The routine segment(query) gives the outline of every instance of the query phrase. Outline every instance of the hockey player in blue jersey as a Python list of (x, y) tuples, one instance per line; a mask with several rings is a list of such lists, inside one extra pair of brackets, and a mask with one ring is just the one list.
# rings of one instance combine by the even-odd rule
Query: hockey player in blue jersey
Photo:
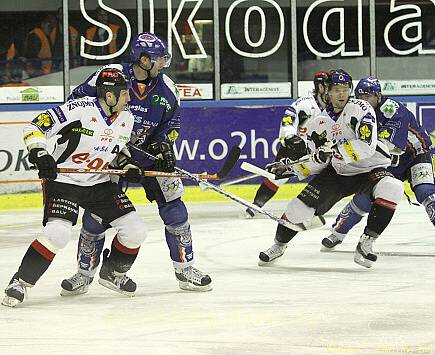
[[(419, 125), (414, 116), (402, 103), (381, 95), (381, 86), (378, 79), (374, 77), (368, 77), (360, 80), (355, 89), (356, 97), (368, 101), (374, 108), (377, 116), (379, 137), (383, 139), (388, 145), (393, 158), (391, 166), (388, 170), (397, 178), (404, 181), (409, 181), (417, 199), (425, 208), (431, 223), (435, 225), (435, 191), (433, 167), (430, 150), (431, 146), (431, 141), (426, 131)], [(373, 202), (365, 196), (355, 195), (350, 203), (348, 203), (339, 215), (332, 227), (331, 235), (322, 240), (323, 251), (332, 249), (343, 241), (346, 235), (352, 227), (361, 221), (362, 217), (369, 212)]]
[[(176, 158), (172, 147), (179, 134), (180, 124), (180, 104), (178, 91), (173, 81), (161, 71), (170, 65), (171, 58), (163, 41), (152, 33), (145, 32), (136, 36), (131, 42), (131, 63), (113, 64), (104, 67), (113, 67), (122, 71), (131, 81), (129, 109), (136, 118), (130, 142), (160, 158), (156, 161), (148, 159), (142, 154), (132, 149), (131, 159), (139, 163), (143, 168), (172, 173), (176, 164)], [(180, 178), (144, 177), (141, 183), (149, 200), (157, 202), (159, 213), (165, 225), (166, 240), (175, 270), (175, 275), (181, 289), (196, 291), (211, 291), (211, 278), (193, 267), (194, 257), (191, 233), (186, 206), (180, 198), (185, 192)], [(78, 272), (70, 278), (62, 281), (62, 295), (73, 295), (86, 293), (97, 268), (104, 243), (105, 232), (111, 225), (103, 225), (90, 213), (86, 211), (83, 217), (83, 222), (78, 245)], [(95, 79), (98, 71), (73, 90), (71, 97), (95, 96)]]

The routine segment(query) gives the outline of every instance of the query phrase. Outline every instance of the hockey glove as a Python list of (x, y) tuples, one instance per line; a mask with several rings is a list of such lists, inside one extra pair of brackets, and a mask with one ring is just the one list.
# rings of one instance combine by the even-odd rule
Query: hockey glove
[(321, 164), (325, 164), (329, 163), (336, 152), (334, 148), (334, 144), (332, 142), (328, 141), (323, 145), (319, 147), (313, 152), (311, 156), (313, 161), (316, 163)]
[(296, 135), (294, 135), (284, 139), (283, 148), (278, 151), (280, 155), (285, 158), (289, 158), (292, 160), (297, 160), (304, 156), (308, 153), (306, 144), (304, 140), (300, 137)]
[(121, 177), (126, 181), (130, 183), (141, 183), (142, 179), (144, 176), (144, 171), (140, 164), (131, 158), (124, 155), (122, 158), (122, 162), (118, 165), (124, 170), (126, 170), (126, 174)]
[(43, 148), (32, 148), (29, 153), (29, 159), (28, 157), (30, 163), (35, 164), (38, 170), (38, 174), (39, 178), (44, 179), (50, 180), (52, 181), (56, 179), (57, 175), (57, 164), (53, 157)]
[(294, 174), (291, 168), (287, 165), (290, 161), (288, 158), (284, 158), (279, 161), (271, 163), (267, 165), (266, 166), (266, 170), (271, 173), (274, 174), (277, 180), (280, 179), (289, 178), (293, 176), (294, 176)]
[(174, 172), (176, 163), (176, 159), (175, 154), (173, 150), (172, 145), (166, 142), (156, 142), (149, 145), (147, 150), (151, 154), (158, 158), (155, 164), (155, 170), (163, 172)]
[(128, 171), (126, 173), (123, 177), (124, 180), (130, 183), (141, 183), (143, 176), (143, 169), (137, 165), (133, 165), (129, 164), (123, 169)]

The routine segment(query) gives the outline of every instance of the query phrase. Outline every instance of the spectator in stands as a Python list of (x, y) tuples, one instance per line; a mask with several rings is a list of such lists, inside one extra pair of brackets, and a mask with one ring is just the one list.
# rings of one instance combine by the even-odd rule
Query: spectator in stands
[[(50, 34), (50, 41), (52, 49), (53, 61), (53, 71), (58, 71), (63, 69), (63, 52), (64, 48), (63, 33), (63, 15), (62, 8), (59, 8), (56, 16), (57, 24), (52, 30)], [(73, 68), (79, 66), (78, 43), (78, 32), (75, 27), (69, 24), (68, 28), (69, 32), (69, 45), (70, 67)]]
[(52, 72), (52, 66), (53, 68), (51, 45), (49, 37), (51, 32), (56, 25), (56, 18), (52, 15), (48, 15), (42, 20), (40, 27), (35, 28), (29, 32), (25, 40), (24, 47), (24, 54), (27, 59), (26, 68), (29, 77), (33, 77), (48, 74)]
[[(97, 21), (108, 26), (111, 30), (113, 35), (112, 40), (108, 45), (104, 46), (91, 46), (87, 45), (85, 49), (85, 53), (99, 56), (111, 54), (115, 53), (121, 48), (125, 41), (125, 35), (120, 26), (112, 23), (110, 23), (109, 13), (105, 10), (101, 8), (97, 8), (96, 13)], [(86, 38), (93, 41), (98, 42), (103, 42), (107, 39), (109, 34), (104, 28), (96, 26), (91, 26), (86, 31)], [(102, 65), (101, 59), (100, 61), (84, 60), (85, 65)], [(113, 59), (108, 61), (109, 63), (113, 63)]]
[(28, 83), (22, 83), (23, 69), (23, 62), (18, 56), (18, 52), (13, 39), (10, 34), (6, 26), (1, 26), (0, 29), (0, 86), (4, 87), (7, 86), (17, 86), (28, 85)]

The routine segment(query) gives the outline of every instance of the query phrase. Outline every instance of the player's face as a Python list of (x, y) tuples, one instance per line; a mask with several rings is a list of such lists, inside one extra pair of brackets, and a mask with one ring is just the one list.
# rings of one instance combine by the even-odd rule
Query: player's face
[(157, 77), (163, 68), (165, 67), (166, 61), (164, 57), (157, 57), (153, 64), (153, 62), (151, 62), (151, 59), (144, 56), (143, 58), (142, 56), (143, 63), (143, 67), (149, 70), (150, 76), (153, 78)]
[(335, 111), (341, 111), (345, 106), (349, 99), (350, 95), (350, 89), (348, 85), (347, 84), (345, 85), (335, 85), (331, 87), (328, 91), (328, 93), (329, 99)]
[(166, 63), (166, 61), (164, 57), (160, 57), (156, 58), (153, 66), (150, 72), (150, 73), (153, 78), (158, 76), (161, 71), (164, 67)]
[(378, 104), (378, 96), (377, 96), (373, 94), (362, 94), (358, 96), (358, 98), (366, 101), (369, 102), (372, 107), (376, 109)]
[(129, 90), (127, 89), (125, 90), (121, 90), (120, 93), (117, 106), (118, 107), (118, 111), (123, 111), (130, 99)]

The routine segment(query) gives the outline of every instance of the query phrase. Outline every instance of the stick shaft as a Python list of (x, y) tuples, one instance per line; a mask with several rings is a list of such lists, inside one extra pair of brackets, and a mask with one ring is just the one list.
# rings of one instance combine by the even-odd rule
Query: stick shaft
[[(77, 168), (59, 168), (56, 170), (60, 173), (68, 174), (73, 173), (96, 174), (121, 175), (121, 176), (126, 174), (126, 170), (116, 169), (99, 169)], [(144, 177), (172, 177), (187, 178), (191, 178), (183, 174), (177, 173), (171, 173), (155, 171), (144, 171)], [(218, 179), (217, 175), (201, 174), (193, 174), (202, 179)]]

